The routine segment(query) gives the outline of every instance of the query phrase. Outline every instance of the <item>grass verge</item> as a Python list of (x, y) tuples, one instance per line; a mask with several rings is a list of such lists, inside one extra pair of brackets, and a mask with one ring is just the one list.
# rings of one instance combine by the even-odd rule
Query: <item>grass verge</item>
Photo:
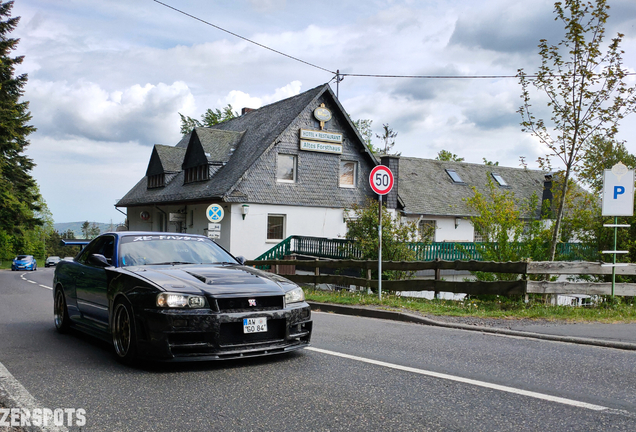
[(636, 322), (636, 309), (632, 298), (621, 299), (617, 297), (614, 304), (603, 303), (590, 307), (553, 306), (544, 304), (542, 298), (538, 296), (531, 298), (529, 302), (516, 301), (503, 297), (496, 298), (489, 300), (468, 299), (463, 301), (439, 300), (431, 300), (398, 296), (391, 293), (383, 293), (383, 299), (379, 300), (377, 294), (370, 295), (362, 292), (336, 291), (325, 291), (304, 287), (306, 299), (310, 301), (355, 306), (369, 306), (410, 311), (427, 315), (469, 316), (483, 318), (520, 319), (541, 319), (576, 322), (588, 322), (621, 323)]

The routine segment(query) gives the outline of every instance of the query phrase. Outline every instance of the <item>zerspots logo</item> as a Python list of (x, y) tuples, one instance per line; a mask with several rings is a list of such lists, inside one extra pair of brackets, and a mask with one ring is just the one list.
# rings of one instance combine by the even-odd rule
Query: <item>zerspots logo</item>
[(0, 427), (24, 427), (28, 426), (41, 427), (55, 426), (59, 427), (66, 426), (86, 426), (86, 412), (84, 409), (66, 408), (48, 409), (50, 408), (35, 408), (30, 410), (25, 408), (0, 408)]

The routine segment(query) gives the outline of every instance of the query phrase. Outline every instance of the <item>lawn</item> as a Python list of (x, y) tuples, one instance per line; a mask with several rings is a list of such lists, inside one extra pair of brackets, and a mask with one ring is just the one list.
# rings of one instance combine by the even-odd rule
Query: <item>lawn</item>
[(616, 297), (613, 303), (609, 298), (600, 300), (596, 305), (589, 307), (554, 306), (545, 304), (543, 298), (537, 295), (530, 298), (528, 303), (503, 297), (494, 297), (488, 300), (472, 299), (467, 299), (463, 301), (441, 300), (432, 300), (404, 297), (389, 293), (383, 293), (383, 299), (379, 300), (377, 294), (368, 294), (361, 292), (315, 290), (305, 286), (305, 294), (308, 301), (350, 305), (370, 306), (391, 309), (416, 312), (427, 315), (470, 316), (484, 318), (528, 319), (541, 319), (580, 322), (593, 322), (615, 323), (636, 322), (636, 307), (634, 307), (634, 298), (624, 298)]

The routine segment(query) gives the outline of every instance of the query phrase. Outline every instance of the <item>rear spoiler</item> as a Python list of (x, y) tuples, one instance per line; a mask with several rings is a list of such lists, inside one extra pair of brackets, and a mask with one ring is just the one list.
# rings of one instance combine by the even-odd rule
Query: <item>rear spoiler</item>
[(86, 239), (82, 240), (74, 239), (64, 239), (60, 240), (60, 245), (63, 246), (80, 246), (83, 250), (83, 247), (89, 244), (91, 240)]

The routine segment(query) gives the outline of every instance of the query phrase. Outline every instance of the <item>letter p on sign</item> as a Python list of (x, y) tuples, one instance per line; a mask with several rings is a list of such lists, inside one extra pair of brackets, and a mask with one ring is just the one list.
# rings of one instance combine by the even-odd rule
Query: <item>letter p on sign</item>
[(617, 164), (622, 170), (617, 169), (616, 165), (612, 170), (604, 170), (604, 183), (602, 195), (602, 216), (633, 216), (634, 206), (634, 170), (627, 170), (625, 166), (621, 163)]
[(625, 187), (623, 186), (614, 186), (614, 199), (617, 199), (619, 195), (621, 195), (625, 193)]

